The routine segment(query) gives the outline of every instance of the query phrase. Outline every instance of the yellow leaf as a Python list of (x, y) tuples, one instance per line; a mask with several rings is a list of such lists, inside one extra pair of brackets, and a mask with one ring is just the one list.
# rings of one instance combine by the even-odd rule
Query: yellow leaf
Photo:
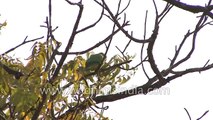
[(22, 112), (21, 115), (24, 116), (25, 114), (25, 112)]
[(47, 108), (50, 110), (52, 106), (52, 102), (48, 102)]
[(25, 120), (30, 120), (29, 116), (25, 116), (25, 113), (25, 112), (20, 113), (23, 114), (21, 115), (26, 117), (23, 119)]
[(42, 75), (42, 82), (45, 83), (48, 77), (48, 73), (47, 72), (43, 72)]
[(74, 80), (77, 81), (78, 79), (78, 74), (75, 70), (74, 75)]
[(25, 68), (29, 68), (29, 71), (33, 69), (33, 65), (34, 61), (32, 58), (27, 64), (25, 67)]
[(83, 75), (76, 71), (72, 74), (74, 74), (74, 80), (76, 81), (81, 79), (82, 76)]
[(27, 116), (26, 115), (25, 120), (30, 120), (29, 116)]
[(79, 77), (78, 78), (79, 81), (82, 77), (82, 74), (78, 74)]

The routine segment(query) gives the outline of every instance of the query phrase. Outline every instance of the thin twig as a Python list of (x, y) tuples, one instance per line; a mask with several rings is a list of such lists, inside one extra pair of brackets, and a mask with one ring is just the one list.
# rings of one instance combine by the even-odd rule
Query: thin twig
[(102, 18), (104, 14), (104, 7), (102, 7), (102, 11), (100, 15), (100, 16), (97, 21), (96, 21), (92, 24), (88, 26), (77, 31), (76, 30), (76, 34), (77, 34), (84, 31), (89, 29), (93, 27), (98, 23), (99, 23)]
[(189, 120), (191, 120), (191, 117), (187, 109), (185, 107), (184, 109), (186, 112), (189, 118)]
[[(142, 44), (141, 51), (140, 57), (141, 55), (140, 59), (141, 57), (141, 66), (144, 73), (148, 80), (150, 80), (150, 76), (149, 78), (148, 74), (145, 69), (143, 61), (147, 58), (143, 59), (143, 56), (144, 44)], [(146, 39), (146, 31), (147, 21), (148, 11), (146, 11), (144, 25), (144, 39)]]
[[(110, 40), (110, 38), (120, 31), (120, 29), (118, 29), (113, 32), (103, 40), (97, 43), (91, 47), (85, 50), (77, 52), (70, 52), (67, 54), (74, 54), (78, 55), (87, 53), (87, 52), (91, 51), (96, 48), (102, 45)], [(65, 53), (63, 52), (57, 52), (58, 55), (62, 55)], [(127, 23), (122, 26), (123, 27), (128, 26), (128, 23)]]
[[(136, 38), (131, 36), (128, 32), (129, 31), (124, 30), (121, 26), (116, 17), (117, 16), (114, 16), (112, 12), (104, 0), (102, 0), (104, 7), (105, 5), (105, 10), (107, 10), (107, 11), (112, 19), (113, 19), (113, 21), (120, 30), (121, 28), (121, 30), (127, 37), (135, 42), (140, 43), (147, 43), (151, 41), (148, 39), (147, 40), (139, 39)], [(96, 3), (100, 4), (97, 2), (96, 2)]]
[(16, 46), (10, 49), (4, 53), (0, 55), (0, 56), (4, 56), (4, 55), (8, 54), (8, 53), (13, 51), (19, 47), (27, 43), (36, 41), (44, 38), (44, 36), (30, 40), (27, 40), (28, 36), (26, 36), (23, 42)]
[(200, 117), (196, 120), (201, 120), (209, 111), (208, 109), (205, 113), (204, 111), (204, 114)]

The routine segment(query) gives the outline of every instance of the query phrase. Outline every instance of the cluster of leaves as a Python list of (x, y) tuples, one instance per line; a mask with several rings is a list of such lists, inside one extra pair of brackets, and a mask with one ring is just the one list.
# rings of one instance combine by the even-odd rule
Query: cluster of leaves
[[(95, 53), (87, 53), (86, 58), (85, 58), (81, 56), (77, 56), (73, 59), (69, 61), (63, 66), (62, 71), (60, 74), (60, 79), (64, 80), (70, 85), (71, 82), (71, 86), (64, 85), (63, 89), (67, 89), (68, 92), (64, 94), (72, 95), (71, 96), (71, 104), (69, 104), (69, 106), (74, 108), (79, 102), (79, 100), (86, 103), (83, 104), (94, 105), (96, 104), (92, 100), (93, 97), (105, 94), (110, 94), (116, 90), (116, 85), (121, 85), (127, 82), (130, 78), (130, 76), (134, 74), (135, 68), (132, 72), (130, 69), (129, 73), (125, 73), (125, 75), (121, 73), (122, 69), (129, 69), (128, 61), (133, 58), (130, 56), (122, 57), (118, 55), (113, 56), (110, 60), (106, 60), (103, 53), (93, 54)], [(82, 114), (76, 114), (76, 119), (82, 119), (86, 118), (88, 119), (92, 119), (91, 115), (82, 111)], [(97, 115), (92, 115), (98, 117), (102, 117), (102, 119), (107, 119), (98, 113), (95, 114)], [(74, 116), (69, 114), (69, 117)]]
[[(101, 53), (96, 54), (88, 53), (86, 59), (85, 59), (81, 56), (77, 56), (72, 60), (71, 60), (66, 64), (64, 65), (62, 69), (61, 78), (69, 81), (73, 81), (74, 85), (76, 85), (74, 92), (75, 91), (79, 91), (75, 89), (79, 88), (79, 84), (85, 85), (85, 90), (89, 89), (94, 88), (93, 90), (98, 91), (102, 93), (100, 90), (104, 88), (105, 86), (109, 85), (111, 88), (110, 92), (111, 94), (114, 90), (116, 84), (123, 84), (129, 80), (131, 75), (133, 74), (129, 73), (131, 74), (120, 75), (121, 69), (129, 69), (129, 64), (124, 62), (129, 61), (129, 60), (133, 58), (130, 56), (126, 57), (122, 57), (118, 55), (113, 56), (108, 62), (104, 59), (104, 55), (105, 54)], [(124, 66), (123, 67), (123, 68), (120, 67)]]
[[(37, 107), (40, 100), (41, 101), (43, 93), (47, 94), (48, 98), (44, 107), (41, 114), (47, 118), (52, 117), (45, 112), (52, 110), (58, 115), (62, 113), (67, 109), (71, 107), (75, 107), (81, 104), (91, 104), (95, 105), (91, 98), (102, 94), (108, 94), (112, 93), (115, 89), (117, 85), (123, 84), (129, 80), (131, 75), (133, 75), (131, 69), (129, 74), (121, 74), (122, 69), (129, 69), (129, 63), (133, 57), (129, 56), (123, 56), (116, 55), (109, 60), (108, 61), (103, 53), (94, 54), (96, 53), (87, 53), (86, 57), (78, 55), (68, 62), (62, 66), (61, 70), (54, 83), (50, 83), (49, 80), (53, 74), (57, 64), (53, 64), (47, 70), (46, 67), (49, 61), (47, 59), (48, 54), (51, 54), (51, 48), (48, 48), (46, 43), (36, 42), (33, 46), (32, 51), (32, 55), (27, 59), (28, 61), (25, 66), (19, 59), (14, 59), (6, 55), (0, 57), (1, 62), (0, 73), (0, 104), (1, 116), (8, 119), (12, 117), (17, 118), (28, 118), (32, 117), (34, 111)], [(3, 65), (17, 72), (21, 72), (22, 76), (18, 79), (14, 75), (9, 73), (4, 69)], [(85, 110), (84, 112), (77, 112), (74, 117), (85, 118), (92, 118), (90, 114), (85, 114)], [(63, 94), (65, 90), (69, 90), (69, 93), (65, 95)], [(105, 90), (107, 86), (111, 88), (106, 93)], [(62, 85), (61, 83), (67, 83)]]
[[(11, 114), (11, 109), (13, 114), (14, 115), (9, 115), (18, 118), (26, 113), (23, 112), (25, 112), (32, 108), (36, 107), (38, 101), (41, 97), (40, 88), (42, 88), (44, 84), (45, 76), (43, 71), (45, 62), (45, 60), (44, 62), (45, 55), (41, 52), (45, 50), (43, 45), (41, 44), (43, 43), (39, 43), (35, 46), (34, 47), (33, 52), (31, 58), (30, 56), (29, 61), (26, 66), (20, 61), (18, 59), (14, 59), (5, 55), (0, 57), (1, 61), (1, 66), (3, 65), (8, 67), (8, 68), (17, 72), (21, 72), (22, 76), (18, 79), (16, 79), (18, 78), (13, 76), (15, 75), (7, 72), (4, 67), (0, 67), (0, 76), (1, 76), (0, 80), (1, 84), (0, 89), (1, 94), (0, 95), (2, 99), (1, 100), (2, 105), (0, 107), (4, 110), (6, 110), (6, 114), (3, 116), (9, 116), (7, 115)], [(35, 49), (40, 48), (37, 50)]]
[[(34, 86), (33, 83), (29, 77), (26, 82), (26, 77), (23, 77), (19, 80), (18, 80), (12, 75), (5, 71), (6, 70), (2, 67), (0, 67), (0, 98), (1, 96), (0, 103), (1, 103), (0, 107), (2, 110), (6, 110), (6, 117), (11, 111), (8, 110), (21, 111), (27, 111), (29, 106), (33, 106), (37, 98), (32, 86)], [(9, 57), (1, 57), (1, 64), (3, 64), (14, 70), (24, 70), (24, 66), (23, 65), (19, 60), (15, 60)]]

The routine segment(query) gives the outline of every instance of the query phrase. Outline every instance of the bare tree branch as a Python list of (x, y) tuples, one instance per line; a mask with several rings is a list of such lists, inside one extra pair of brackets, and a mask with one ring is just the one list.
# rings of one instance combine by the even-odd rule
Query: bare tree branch
[(93, 27), (98, 23), (99, 23), (102, 18), (104, 14), (104, 7), (102, 7), (102, 11), (100, 15), (99, 19), (92, 24), (88, 26), (77, 31), (76, 32), (77, 35), (79, 33), (85, 31), (88, 29), (92, 28)]
[(28, 36), (26, 36), (23, 42), (16, 46), (10, 49), (4, 53), (0, 55), (0, 56), (4, 56), (4, 55), (8, 54), (8, 53), (13, 51), (19, 47), (27, 43), (36, 41), (44, 38), (43, 36), (41, 37), (30, 40), (27, 40)]
[[(135, 42), (140, 43), (146, 43), (151, 41), (149, 39), (145, 40), (141, 40), (133, 37), (130, 35), (129, 35), (128, 31), (124, 30), (121, 26), (119, 22), (118, 22), (116, 18), (113, 14), (109, 7), (108, 6), (105, 2), (106, 1), (102, 0), (103, 4), (105, 8), (109, 14), (113, 21), (120, 30), (121, 28), (121, 30), (127, 37)], [(98, 3), (97, 1), (96, 3)]]
[(166, 2), (171, 4), (184, 10), (194, 13), (201, 13), (201, 12), (206, 14), (204, 15), (207, 15), (213, 19), (213, 13), (211, 13), (212, 8), (213, 10), (213, 5), (209, 5), (205, 7), (197, 5), (189, 5), (185, 3), (181, 2), (178, 0), (164, 0), (162, 1), (166, 1)]
[[(70, 37), (69, 40), (69, 41), (67, 45), (63, 54), (62, 55), (58, 65), (51, 79), (50, 78), (50, 83), (54, 82), (54, 80), (57, 76), (67, 56), (69, 52), (69, 49), (72, 47), (76, 33), (76, 31), (78, 27), (81, 17), (83, 10), (83, 5), (80, 3), (76, 4), (73, 5), (77, 5), (78, 5), (79, 9), (79, 13), (74, 26)], [(65, 1), (69, 2), (67, 0)], [(70, 3), (72, 5), (74, 4)]]
[[(175, 54), (175, 55), (170, 64), (170, 69), (172, 69), (178, 66), (182, 63), (186, 61), (190, 58), (193, 53), (195, 49), (195, 46), (197, 34), (205, 25), (205, 21), (208, 19), (204, 16), (206, 15), (202, 15), (202, 16), (198, 22), (196, 26), (194, 31), (190, 33), (190, 32), (187, 33), (184, 38)], [(186, 56), (177, 62), (175, 64), (174, 62), (179, 54), (180, 51), (184, 43), (187, 38), (188, 37), (192, 34), (193, 32), (192, 45), (191, 50), (189, 52)]]
[[(118, 29), (113, 32), (103, 40), (91, 47), (85, 50), (77, 52), (70, 52), (67, 54), (74, 54), (78, 55), (87, 53), (87, 52), (91, 51), (96, 48), (102, 45), (110, 40), (110, 38), (120, 31), (120, 29)], [(129, 25), (127, 21), (126, 23), (125, 23), (121, 26), (124, 27)], [(58, 55), (62, 55), (65, 53), (63, 52), (57, 52)]]

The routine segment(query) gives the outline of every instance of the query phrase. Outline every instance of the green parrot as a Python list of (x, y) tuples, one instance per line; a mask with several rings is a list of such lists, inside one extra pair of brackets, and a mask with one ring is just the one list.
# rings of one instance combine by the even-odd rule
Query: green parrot
[(87, 60), (86, 63), (86, 69), (88, 70), (95, 71), (97, 68), (102, 62), (104, 58), (104, 54), (103, 53), (100, 53), (91, 55), (90, 56)]

